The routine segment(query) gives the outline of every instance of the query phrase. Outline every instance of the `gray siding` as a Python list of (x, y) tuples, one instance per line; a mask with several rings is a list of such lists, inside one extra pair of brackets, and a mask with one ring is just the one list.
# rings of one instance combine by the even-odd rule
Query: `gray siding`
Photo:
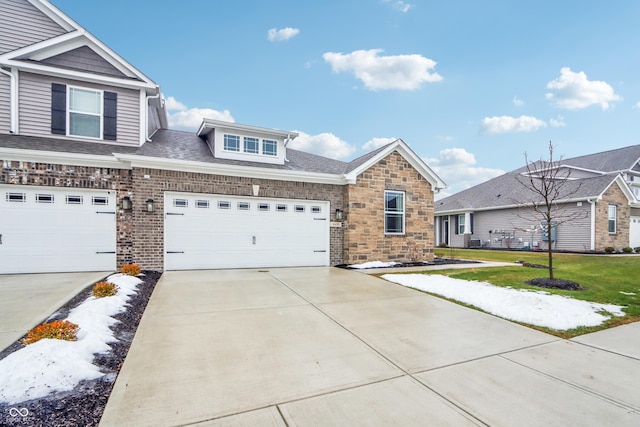
[(43, 63), (49, 65), (83, 71), (100, 74), (118, 77), (126, 77), (125, 75), (87, 46), (83, 46), (74, 50), (57, 55), (41, 61)]
[(150, 136), (157, 130), (161, 128), (161, 124), (160, 119), (158, 115), (158, 109), (154, 107), (154, 101), (152, 101), (148, 109), (147, 135)]
[(55, 137), (51, 132), (51, 82), (84, 87), (118, 92), (117, 119), (117, 142), (136, 146), (140, 144), (139, 127), (140, 118), (139, 91), (130, 89), (126, 89), (56, 78), (28, 73), (20, 73), (19, 95), (20, 133), (24, 135)]
[[(523, 248), (526, 242), (538, 242), (538, 247), (546, 249), (546, 242), (542, 241), (540, 230), (540, 220), (536, 220), (535, 217), (525, 211), (517, 209), (506, 209), (493, 211), (478, 212), (474, 214), (474, 227), (472, 239), (480, 239), (485, 246), (496, 248), (507, 248), (518, 249)], [(569, 213), (578, 212), (585, 217), (568, 223), (558, 225), (556, 250), (569, 250), (582, 251), (590, 249), (590, 230), (591, 224), (589, 203), (583, 201), (583, 207), (578, 207), (575, 203), (567, 206), (565, 212)], [(535, 225), (538, 230), (532, 234), (525, 231)]]
[(66, 33), (66, 31), (25, 0), (0, 0), (0, 54), (4, 53), (48, 39)]
[(0, 133), (9, 133), (10, 129), (10, 77), (4, 74), (0, 73)]

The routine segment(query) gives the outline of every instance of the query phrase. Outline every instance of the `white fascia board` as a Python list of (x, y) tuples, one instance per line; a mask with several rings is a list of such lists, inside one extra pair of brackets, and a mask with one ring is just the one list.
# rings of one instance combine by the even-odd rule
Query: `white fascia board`
[(627, 199), (630, 204), (637, 202), (637, 200), (628, 184), (626, 182), (619, 173), (613, 181), (606, 187), (598, 197), (598, 199), (602, 199), (604, 194), (613, 184), (617, 182), (623, 193)]
[(73, 31), (71, 30), (82, 28), (82, 27), (52, 4), (48, 1), (32, 0), (28, 0), (31, 4), (43, 13), (57, 24), (64, 29), (68, 31)]
[(236, 123), (204, 118), (198, 130), (197, 135), (200, 136), (208, 134), (210, 130), (217, 128), (237, 131), (241, 132), (265, 134), (276, 136), (284, 138), (289, 138), (293, 139), (300, 135), (296, 132), (280, 130)]
[[(489, 207), (465, 209), (456, 209), (444, 211), (435, 211), (434, 214), (436, 216), (451, 215), (461, 214), (467, 212), (481, 212), (499, 210), (521, 208), (529, 208), (533, 206), (533, 203), (523, 203), (521, 204), (514, 204), (497, 206)], [(586, 196), (578, 198), (565, 199), (556, 201), (554, 204), (563, 204), (581, 202), (587, 202), (595, 199), (600, 200), (601, 196), (595, 195), (597, 196)]]
[(233, 165), (161, 158), (135, 155), (114, 153), (114, 156), (119, 160), (127, 163), (134, 167), (209, 174), (214, 175), (231, 176), (284, 181), (314, 183), (339, 185), (343, 185), (347, 183), (343, 176), (337, 175), (304, 172)]
[(435, 191), (447, 188), (446, 184), (420, 157), (416, 155), (402, 139), (398, 139), (390, 144), (383, 150), (357, 168), (347, 174), (346, 177), (350, 183), (355, 183), (358, 175), (365, 171), (390, 154), (395, 150), (410, 163), (432, 186)]
[(131, 165), (115, 158), (111, 155), (99, 155), (79, 154), (75, 153), (17, 149), (11, 148), (0, 148), (0, 157), (2, 160), (27, 162), (50, 163), (69, 165), (103, 167), (119, 169), (131, 169)]

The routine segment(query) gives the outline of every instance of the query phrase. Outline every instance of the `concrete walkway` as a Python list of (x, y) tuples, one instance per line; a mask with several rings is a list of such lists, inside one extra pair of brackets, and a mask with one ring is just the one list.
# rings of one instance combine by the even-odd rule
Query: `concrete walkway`
[(45, 320), (59, 308), (85, 288), (95, 282), (107, 276), (111, 272), (85, 272), (81, 273), (18, 274), (14, 275), (0, 275), (0, 351), (5, 349), (21, 337), (29, 330)]
[(158, 283), (113, 390), (100, 426), (225, 426), (478, 425), (640, 425), (640, 394), (636, 393), (640, 377), (640, 323), (567, 341), (364, 274), (333, 268), (294, 268), (290, 269), (166, 272)]

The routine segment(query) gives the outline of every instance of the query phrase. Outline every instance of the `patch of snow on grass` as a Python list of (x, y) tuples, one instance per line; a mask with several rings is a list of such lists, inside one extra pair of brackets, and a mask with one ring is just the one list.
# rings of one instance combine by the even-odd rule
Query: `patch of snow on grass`
[(633, 296), (637, 294), (633, 292), (632, 292), (619, 291), (619, 293), (627, 296)]
[(624, 316), (623, 307), (610, 304), (602, 304), (579, 300), (559, 295), (553, 295), (543, 291), (518, 290), (496, 286), (489, 283), (462, 280), (440, 275), (406, 274), (385, 274), (382, 278), (402, 285), (442, 296), (477, 307), (484, 311), (506, 319), (557, 330), (567, 330), (582, 326), (597, 326), (614, 316)]
[(392, 262), (370, 261), (372, 262), (368, 262), (360, 264), (353, 264), (348, 266), (349, 268), (358, 269), (381, 268), (390, 267), (401, 264), (400, 263), (394, 262)]
[(44, 339), (16, 351), (0, 361), (0, 401), (12, 404), (43, 397), (57, 391), (70, 391), (81, 381), (96, 379), (104, 375), (92, 362), (95, 354), (108, 352), (110, 348), (108, 344), (117, 341), (109, 327), (118, 322), (112, 317), (126, 310), (127, 301), (142, 281), (138, 278), (121, 274), (113, 274), (105, 280), (116, 284), (119, 288), (116, 295), (103, 298), (90, 297), (71, 311), (66, 319), (79, 325), (77, 341), (67, 341), (52, 339)]

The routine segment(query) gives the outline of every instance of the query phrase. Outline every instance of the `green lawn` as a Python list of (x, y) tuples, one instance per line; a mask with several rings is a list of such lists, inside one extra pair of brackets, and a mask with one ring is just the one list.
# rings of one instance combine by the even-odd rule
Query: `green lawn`
[[(554, 254), (554, 277), (571, 280), (580, 284), (586, 291), (567, 291), (548, 289), (543, 289), (552, 293), (589, 301), (625, 306), (626, 316), (612, 319), (599, 327), (583, 328), (567, 331), (554, 331), (538, 328), (562, 337), (570, 337), (589, 332), (640, 320), (640, 256), (619, 256)], [(455, 278), (488, 282), (496, 285), (517, 288), (541, 290), (524, 284), (527, 280), (539, 277), (548, 277), (548, 270), (515, 266), (514, 267), (479, 268), (473, 269), (430, 271), (424, 274), (442, 274)], [(449, 258), (510, 262), (521, 260), (531, 263), (547, 265), (547, 254), (543, 252), (492, 251), (437, 248), (435, 252), (437, 256)]]

